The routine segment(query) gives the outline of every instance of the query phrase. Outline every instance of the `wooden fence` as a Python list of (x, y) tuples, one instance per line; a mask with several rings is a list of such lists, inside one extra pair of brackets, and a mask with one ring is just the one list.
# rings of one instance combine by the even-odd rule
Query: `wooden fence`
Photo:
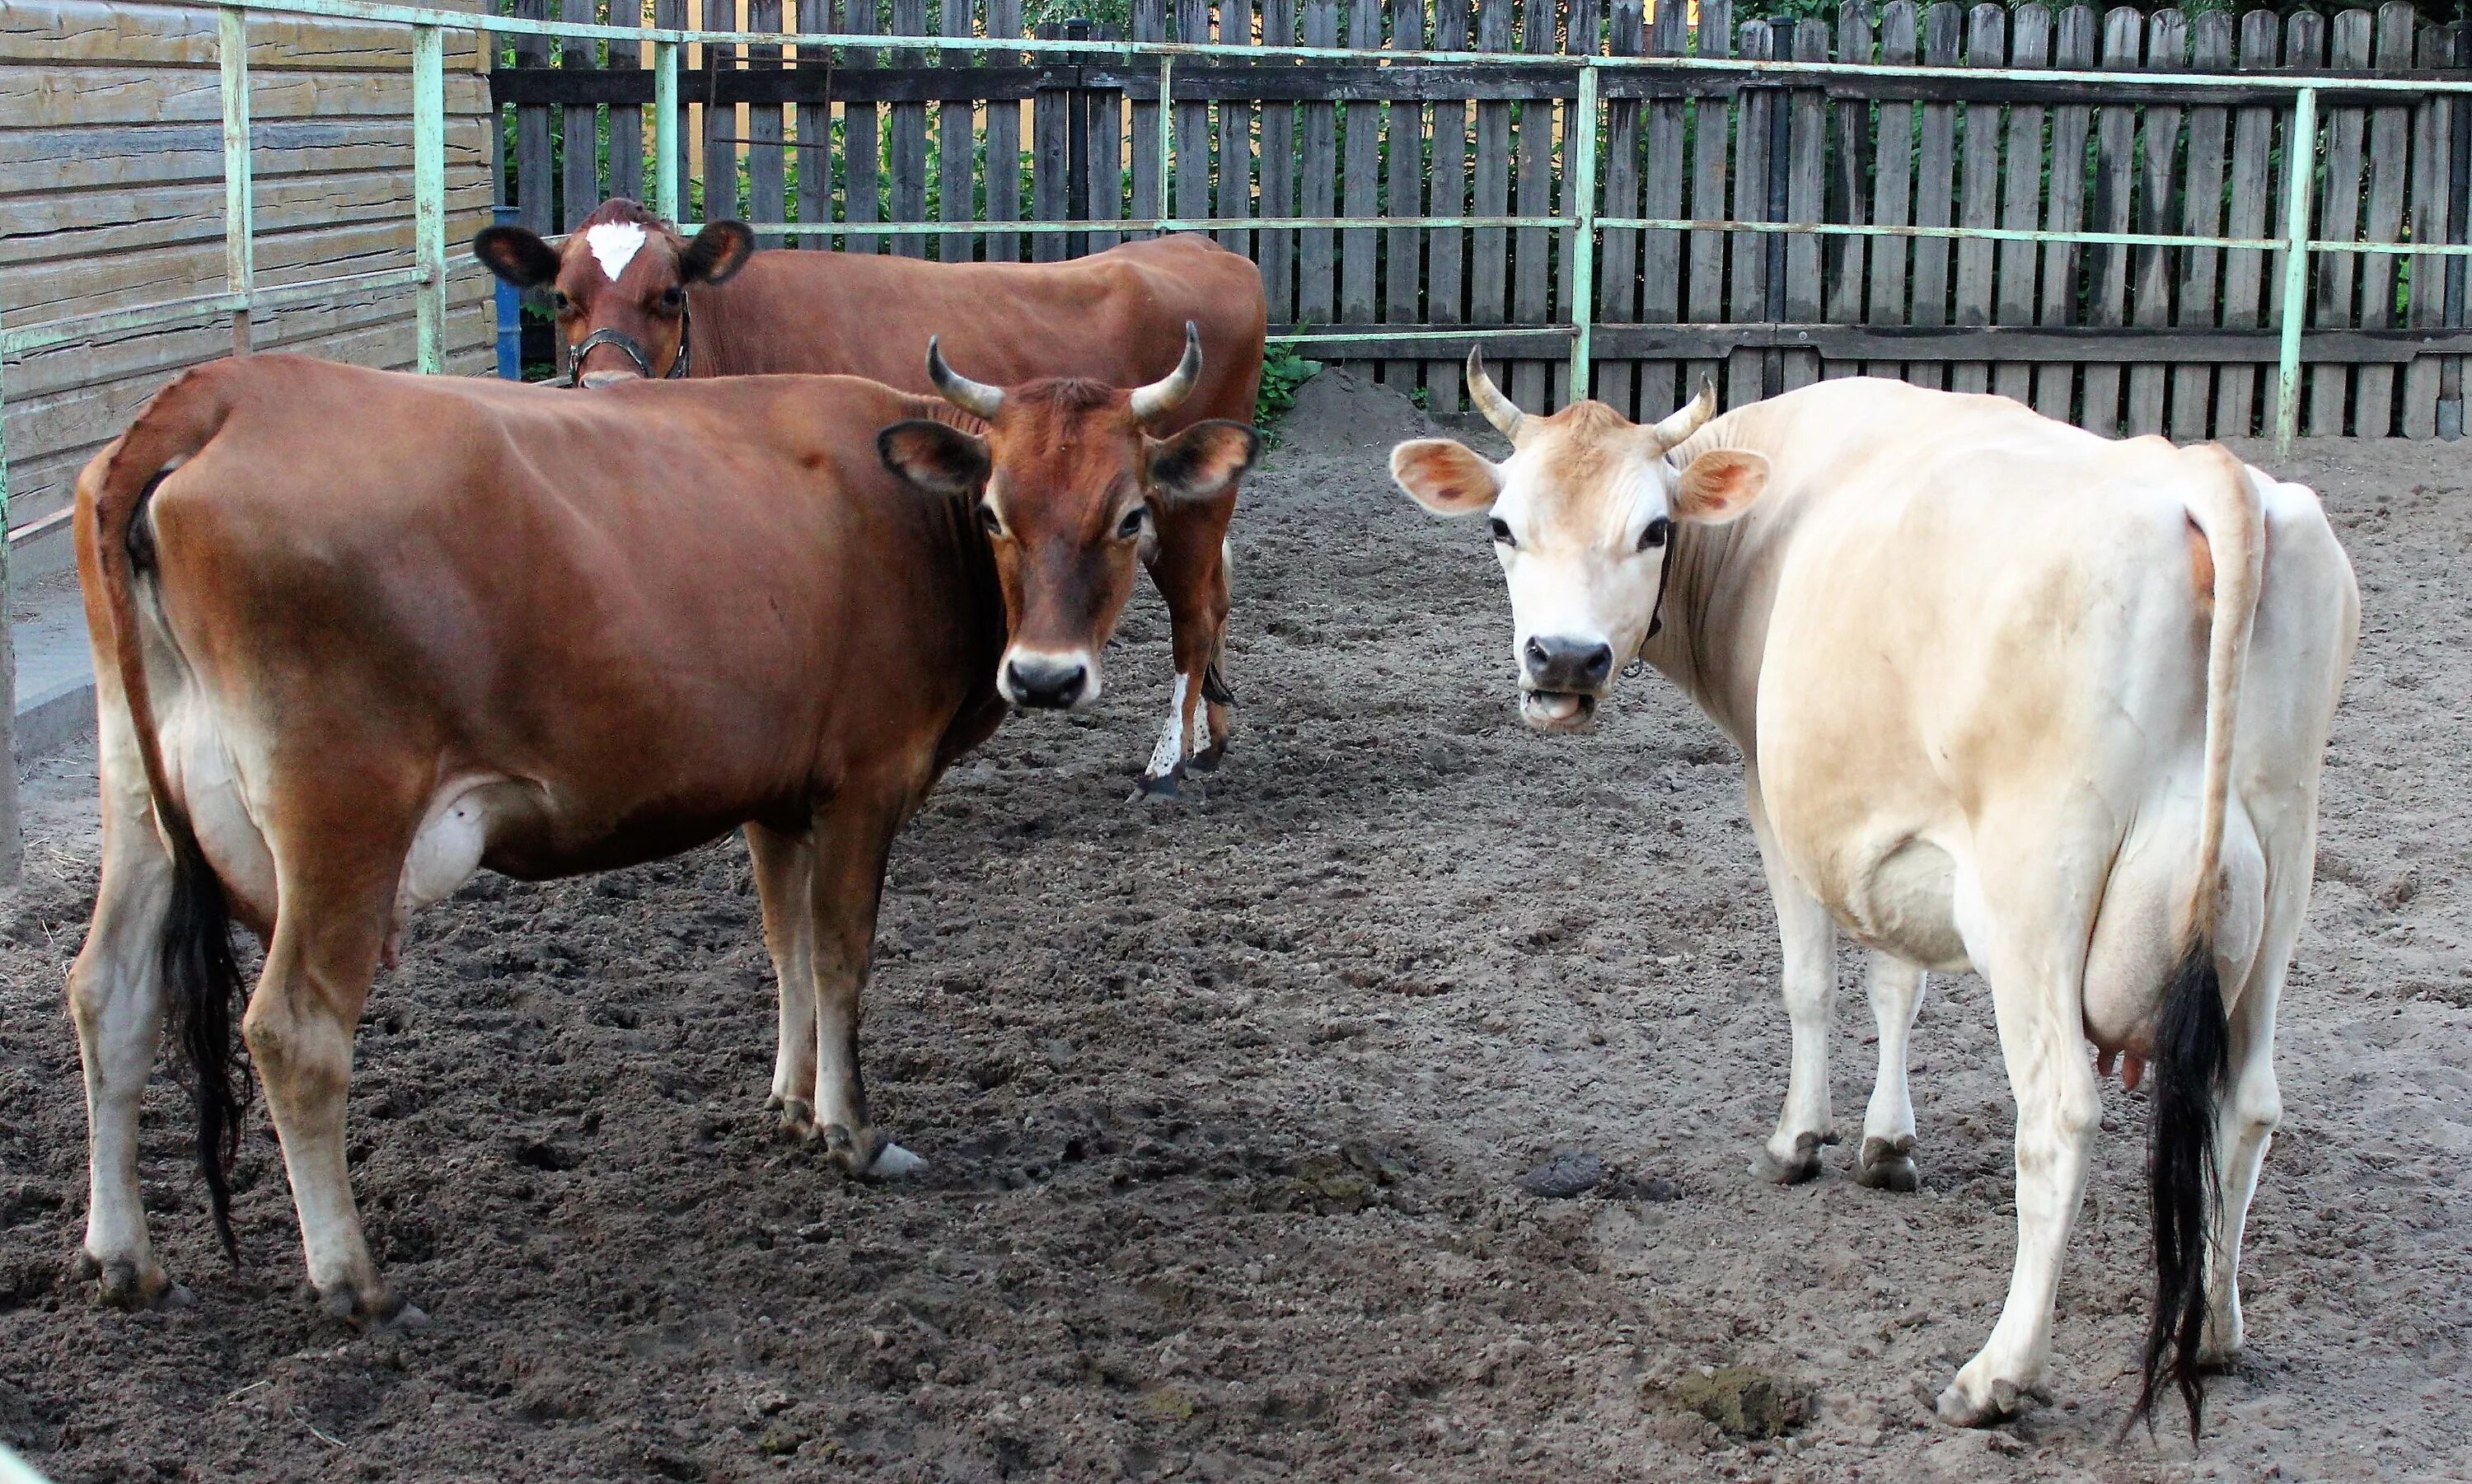
[[(0, 313), (9, 328), (154, 303), (225, 288), (226, 265), (216, 7), (92, 0), (9, 0), (0, 9)], [(413, 224), (409, 36), (403, 27), (262, 14), (250, 20), (257, 280), (274, 287), (407, 261)], [(66, 515), (76, 470), (175, 372), (231, 351), (228, 324), (203, 323), (79, 339), (11, 361), (5, 371), (10, 541), (19, 584), (62, 572), (72, 563)], [(258, 317), (254, 344), (379, 366), (409, 367), (415, 349), (411, 290), (338, 293)], [(447, 42), (447, 208), (450, 230), (464, 238), (487, 221), (490, 165), (483, 51), (467, 33)], [(487, 275), (467, 268), (453, 277), (448, 367), (475, 372), (487, 367), (491, 328)], [(440, 0), (447, 9), (474, 9), (471, 0)]]
[[(792, 238), (804, 246), (1011, 260), (1096, 251), (1121, 239), (1110, 220), (1569, 214), (1573, 73), (1551, 59), (1582, 53), (1901, 63), (1950, 68), (1948, 83), (1648, 71), (1604, 73), (1595, 215), (1621, 219), (1844, 223), (2270, 239), (2281, 231), (2292, 89), (2036, 84), (2031, 69), (2465, 76), (2464, 29), (2422, 24), (2407, 4), (2320, 13), (1846, 3), (1832, 23), (1736, 20), (1727, 0), (1649, 10), (1637, 0), (1129, 0), (1129, 38), (1346, 47), (1362, 60), (1179, 64), (1163, 124), (1154, 67), (1108, 57), (712, 45), (689, 50), (677, 91), (705, 214), (796, 224), (1093, 220), (1088, 234), (963, 233)], [(1729, 402), (1861, 371), (2013, 395), (2096, 429), (2191, 438), (2259, 433), (2270, 413), (2281, 253), (2263, 250), (1760, 233), (1604, 229), (1594, 273), (1595, 394), (1633, 413), (1661, 414), (1708, 375)], [(1385, 329), (1528, 329), (1487, 339), (1524, 405), (1559, 403), (1574, 303), (1573, 230), (1549, 227), (1259, 229), (1239, 224), (1217, 235), (1261, 264), (1276, 326), (1359, 336), (1327, 350), (1452, 408), (1464, 344), (1382, 340)], [(2305, 434), (2421, 437), (2460, 432), (2466, 282), (2460, 256), (2315, 253), (2301, 419)], [(640, 194), (652, 82), (635, 46), (539, 43), (502, 56), (492, 93), (513, 120), (504, 190), (536, 229), (559, 230), (606, 194)], [(2464, 242), (2472, 100), (2335, 90), (2321, 114), (2314, 235), (2323, 241)], [(650, 0), (654, 25), (1000, 38), (1026, 34), (1018, 0)], [(1500, 52), (1531, 62), (1509, 67), (1385, 61), (1418, 48)], [(519, 14), (588, 20), (595, 0), (499, 0)], [(1158, 132), (1172, 131), (1175, 200), (1161, 203)], [(1047, 20), (1030, 35), (1107, 37), (1112, 28)]]

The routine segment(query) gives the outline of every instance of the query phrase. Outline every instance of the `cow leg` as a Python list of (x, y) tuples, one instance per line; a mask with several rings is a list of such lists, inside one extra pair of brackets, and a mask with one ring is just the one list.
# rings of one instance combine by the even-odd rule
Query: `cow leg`
[(2022, 1398), (2037, 1389), (2049, 1359), (2059, 1267), (2082, 1198), (2101, 1105), (2092, 1063), (2083, 1053), (2082, 982), (2088, 929), (2084, 916), (2064, 920), (2053, 904), (2093, 898), (2045, 876), (2016, 889), (1985, 895), (1969, 909), (1967, 886), (1961, 872), (1958, 919), (1970, 955), (1991, 987), (2003, 1054), (2016, 1103), (2015, 1153), (2018, 1240), (2011, 1285), (1989, 1339), (1937, 1400), (1940, 1417), (1960, 1425), (1988, 1425), (2017, 1412)]
[(806, 1137), (816, 1137), (815, 1105), (818, 1041), (813, 896), (814, 852), (809, 841), (750, 823), (745, 829), (761, 911), (765, 942), (775, 971), (778, 999), (778, 1032), (775, 1067), (766, 1108), (778, 1111), (784, 1129)]
[[(345, 1115), (354, 1037), (390, 927), (402, 852), (353, 851), (355, 809), (327, 827), (282, 831), (276, 841), (279, 908), (264, 969), (242, 1023), (247, 1044), (264, 1086), (296, 1203), (310, 1281), (327, 1312), (359, 1329), (394, 1323), (419, 1326), (426, 1317), (387, 1289), (368, 1250), (348, 1182)], [(319, 859), (295, 860), (285, 836), (319, 842)]]
[(1139, 792), (1173, 795), (1188, 764), (1207, 772), (1223, 759), (1230, 728), (1229, 695), (1223, 679), (1224, 628), (1230, 605), (1225, 537), (1236, 500), (1233, 488), (1205, 504), (1180, 505), (1157, 518), (1156, 539), (1144, 550), (1149, 570), (1169, 610), (1175, 675), (1168, 717), (1142, 778)]
[(908, 810), (902, 803), (843, 794), (819, 814), (814, 838), (812, 894), (817, 1112), (819, 1127), (831, 1154), (853, 1174), (897, 1176), (918, 1169), (925, 1161), (887, 1138), (868, 1119), (857, 1033), (891, 843)]
[(1918, 1189), (1918, 1175), (1912, 1158), (1916, 1127), (1907, 1076), (1911, 1031), (1924, 995), (1925, 971), (1888, 953), (1873, 952), (1867, 988), (1877, 1028), (1879, 1058), (1874, 1089), (1868, 1105), (1857, 1173), (1858, 1182), (1866, 1186), (1909, 1192)]
[(2249, 983), (2230, 1013), (2227, 1093), (2218, 1113), (2217, 1152), (2219, 1178), (2213, 1235), (2208, 1251), (2208, 1313), (2199, 1353), (2200, 1363), (2221, 1369), (2235, 1361), (2246, 1341), (2237, 1281), (2246, 1218), (2282, 1107), (2272, 1060), (2275, 1014), (2294, 933), (2288, 928), (2280, 934), (2269, 932)]
[(1777, 1126), (1750, 1168), (1755, 1176), (1778, 1184), (1798, 1184), (1816, 1177), (1820, 1168), (1819, 1147), (1837, 1140), (1832, 1125), (1828, 1064), (1835, 982), (1835, 926), (1824, 906), (1797, 880), (1783, 863), (1755, 785), (1749, 797), (1749, 810), (1778, 919), (1782, 951), (1782, 987), (1792, 1033), (1789, 1085)]
[(80, 1277), (97, 1280), (102, 1300), (116, 1306), (140, 1308), (177, 1292), (152, 1252), (138, 1177), (139, 1107), (155, 1057), (162, 1022), (161, 937), (170, 898), (172, 867), (154, 826), (145, 781), (125, 715), (106, 702), (101, 770), (105, 838), (100, 886), (88, 934), (68, 977), (68, 998), (79, 1040), (89, 1121), (89, 1207), (84, 1238), (76, 1265)]

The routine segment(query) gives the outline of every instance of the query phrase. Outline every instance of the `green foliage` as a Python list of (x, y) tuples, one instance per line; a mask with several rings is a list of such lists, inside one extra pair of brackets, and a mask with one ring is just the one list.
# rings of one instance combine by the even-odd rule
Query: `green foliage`
[[(1274, 342), (1267, 346), (1257, 400), (1255, 423), (1266, 429), (1278, 418), (1294, 408), (1298, 388), (1323, 369), (1323, 363), (1301, 356), (1294, 343)], [(1274, 445), (1277, 441), (1273, 434), (1271, 440)]]

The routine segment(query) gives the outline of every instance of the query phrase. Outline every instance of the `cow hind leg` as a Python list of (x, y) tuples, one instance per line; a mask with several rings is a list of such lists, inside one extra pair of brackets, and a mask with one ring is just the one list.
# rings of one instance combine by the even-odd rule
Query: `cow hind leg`
[(159, 1043), (163, 1017), (162, 941), (171, 905), (174, 868), (152, 821), (135, 757), (112, 747), (112, 729), (107, 719), (102, 769), (106, 838), (100, 886), (88, 934), (68, 977), (68, 998), (79, 1040), (89, 1122), (89, 1203), (85, 1232), (76, 1264), (79, 1277), (96, 1281), (103, 1302), (134, 1309), (180, 1296), (153, 1254), (138, 1175), (140, 1107)]
[(2246, 1342), (2237, 1279), (2246, 1217), (2282, 1109), (2273, 1064), (2274, 1019), (2293, 934), (2288, 930), (2270, 935), (2247, 987), (2232, 1006), (2228, 1026), (2227, 1094), (2220, 1104), (2216, 1146), (2219, 1172), (2212, 1238), (2208, 1246), (2207, 1315), (2198, 1356), (2200, 1365), (2221, 1370), (2235, 1362)]
[(1924, 994), (1924, 970), (1886, 953), (1872, 953), (1868, 991), (1878, 1035), (1878, 1071), (1866, 1117), (1865, 1136), (1858, 1159), (1857, 1181), (1865, 1186), (1910, 1193), (1919, 1188), (1919, 1176), (1912, 1157), (1916, 1126), (1907, 1076), (1911, 1033)]
[(778, 1112), (783, 1129), (803, 1137), (817, 1137), (816, 1097), (818, 1044), (813, 893), (814, 852), (809, 841), (750, 823), (745, 829), (761, 911), (765, 942), (775, 971), (778, 1001), (778, 1033), (775, 1066), (766, 1108)]
[(2078, 898), (2061, 883), (2046, 880), (1998, 894), (1969, 909), (1961, 884), (1959, 918), (1970, 955), (1991, 986), (2004, 1059), (2017, 1105), (2015, 1137), (2017, 1247), (2009, 1291), (1990, 1337), (1937, 1400), (1940, 1417), (1960, 1425), (1989, 1425), (2016, 1413), (2026, 1396), (2038, 1394), (2051, 1351), (2055, 1302), (2062, 1258), (2082, 1199), (2101, 1104), (2092, 1064), (2082, 1052), (2082, 981), (2087, 924), (2053, 908)]
[[(404, 846), (385, 850), (356, 844), (369, 837), (369, 812), (352, 807), (326, 812), (324, 826), (311, 825), (291, 810), (293, 828), (276, 832), (276, 865), (280, 904), (263, 969), (243, 1021), (243, 1031), (266, 1094), (295, 1201), (309, 1279), (326, 1311), (356, 1328), (424, 1325), (427, 1317), (393, 1294), (380, 1277), (366, 1239), (349, 1182), (345, 1137), (346, 1096), (353, 1057), (353, 1035), (368, 998), (392, 922)], [(407, 806), (402, 839), (408, 842), (417, 811)]]
[(918, 1169), (925, 1161), (888, 1138), (870, 1121), (860, 1060), (858, 1029), (890, 846), (908, 809), (898, 801), (843, 794), (819, 814), (815, 833), (811, 891), (816, 1042), (816, 1116), (820, 1133), (834, 1158), (854, 1175), (899, 1176)]

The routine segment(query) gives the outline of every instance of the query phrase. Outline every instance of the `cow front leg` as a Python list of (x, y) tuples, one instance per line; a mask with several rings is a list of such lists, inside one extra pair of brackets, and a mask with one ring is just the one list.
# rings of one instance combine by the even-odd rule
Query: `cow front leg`
[(84, 1237), (75, 1267), (80, 1277), (96, 1281), (102, 1301), (116, 1307), (138, 1309), (179, 1294), (153, 1254), (137, 1172), (140, 1109), (158, 1045), (162, 1017), (161, 939), (170, 901), (172, 870), (145, 801), (145, 782), (127, 748), (115, 761), (111, 721), (107, 711), (104, 766), (105, 847), (100, 887), (89, 931), (68, 977), (68, 999), (79, 1041), (89, 1123), (89, 1203)]
[(1837, 1141), (1832, 1124), (1828, 1064), (1835, 982), (1835, 927), (1824, 906), (1784, 865), (1756, 788), (1752, 789), (1749, 809), (1778, 920), (1782, 952), (1782, 990), (1793, 1034), (1788, 1088), (1776, 1127), (1750, 1168), (1756, 1177), (1778, 1184), (1798, 1184), (1818, 1176), (1821, 1145)]
[(778, 1112), (783, 1129), (801, 1137), (817, 1137), (816, 1097), (818, 1046), (813, 889), (814, 854), (810, 841), (751, 823), (745, 829), (761, 913), (765, 944), (775, 972), (778, 1018), (775, 1066), (766, 1108)]
[(1865, 1136), (1858, 1159), (1857, 1179), (1865, 1186), (1906, 1192), (1918, 1190), (1919, 1177), (1912, 1157), (1916, 1128), (1908, 1079), (1911, 1032), (1922, 1000), (1925, 983), (1924, 970), (1888, 954), (1874, 951), (1871, 958), (1868, 987), (1878, 1038), (1878, 1065), (1874, 1089), (1866, 1111)]
[(1155, 515), (1156, 539), (1144, 551), (1149, 570), (1169, 610), (1175, 669), (1169, 711), (1136, 794), (1175, 795), (1187, 766), (1208, 772), (1223, 760), (1231, 729), (1232, 695), (1224, 681), (1224, 632), (1230, 606), (1226, 534), (1236, 499), (1233, 488), (1221, 496), (1203, 503), (1177, 504)]
[(854, 1175), (899, 1176), (919, 1168), (925, 1161), (889, 1139), (870, 1122), (857, 1038), (890, 845), (908, 810), (906, 802), (854, 796), (846, 790), (818, 816), (814, 838), (811, 899), (813, 932), (816, 1122), (831, 1155)]

